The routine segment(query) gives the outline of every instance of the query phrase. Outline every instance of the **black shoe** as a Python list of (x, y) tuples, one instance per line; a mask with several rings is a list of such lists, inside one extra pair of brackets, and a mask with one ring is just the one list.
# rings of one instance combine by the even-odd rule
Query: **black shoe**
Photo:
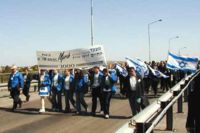
[(85, 112), (87, 112), (87, 110), (88, 106), (85, 107)]
[(13, 112), (17, 111), (15, 110), (17, 109), (13, 107), (11, 110)]
[(67, 109), (63, 112), (67, 113), (71, 113), (72, 112), (71, 109)]
[(57, 109), (54, 111), (58, 112), (62, 112), (62, 109)]
[(22, 102), (19, 103), (19, 108), (22, 108)]
[(30, 98), (30, 96), (29, 94), (26, 98), (27, 103), (28, 102)]
[(91, 116), (96, 116), (96, 113), (92, 112), (91, 113), (90, 112)]

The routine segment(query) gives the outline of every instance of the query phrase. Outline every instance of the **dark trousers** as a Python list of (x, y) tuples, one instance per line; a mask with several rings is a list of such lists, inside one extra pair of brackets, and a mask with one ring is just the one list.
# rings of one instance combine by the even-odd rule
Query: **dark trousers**
[(140, 106), (137, 102), (137, 98), (136, 93), (135, 91), (131, 91), (131, 93), (130, 91), (128, 95), (129, 103), (131, 108), (132, 114), (133, 116), (140, 112)]
[(123, 85), (123, 78), (119, 77), (120, 90), (120, 94), (125, 95), (126, 95), (126, 91), (122, 88), (124, 88)]
[(70, 111), (70, 103), (69, 102), (71, 102), (71, 104), (72, 104), (74, 108), (76, 108), (75, 105), (75, 100), (73, 98), (73, 93), (69, 90), (64, 90), (65, 100), (65, 111)]
[(31, 96), (29, 94), (30, 86), (26, 86), (26, 84), (23, 89), (23, 94), (27, 97)]
[(81, 104), (85, 109), (86, 111), (88, 106), (86, 103), (84, 97), (84, 92), (76, 92), (76, 107), (78, 112), (81, 112)]
[(160, 79), (161, 87), (161, 88), (164, 92), (166, 84), (165, 81), (165, 80), (166, 79), (162, 78)]
[(10, 94), (11, 94), (12, 99), (13, 97), (13, 109), (16, 109), (18, 104), (21, 104), (22, 102), (21, 98), (19, 97), (20, 95), (20, 91), (19, 91), (16, 89), (12, 89)]
[(149, 89), (151, 85), (151, 81), (150, 78), (146, 77), (145, 77), (143, 81), (144, 81), (144, 85), (145, 91), (148, 95), (149, 92)]
[(107, 115), (108, 114), (109, 115), (110, 101), (112, 96), (112, 92), (103, 92), (103, 106), (104, 114)]
[(157, 89), (158, 91), (157, 85), (158, 87), (158, 81), (156, 81), (152, 80), (151, 83), (152, 88), (154, 92), (154, 95), (157, 95)]
[(52, 87), (52, 108), (57, 109), (59, 109), (61, 112), (62, 108), (62, 91), (59, 91), (55, 88), (57, 87)]
[(95, 113), (96, 112), (97, 104), (97, 98), (99, 98), (100, 103), (101, 111), (103, 111), (103, 106), (102, 95), (101, 88), (99, 87), (95, 87), (97, 88), (92, 88), (92, 113)]

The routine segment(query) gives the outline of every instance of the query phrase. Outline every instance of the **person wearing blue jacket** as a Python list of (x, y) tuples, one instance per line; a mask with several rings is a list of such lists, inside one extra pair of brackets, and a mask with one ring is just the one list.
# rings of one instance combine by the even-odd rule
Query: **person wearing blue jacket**
[(39, 81), (38, 79), (39, 94), (41, 98), (41, 109), (39, 111), (40, 113), (44, 113), (45, 111), (45, 100), (44, 102), (45, 97), (48, 97), (51, 89), (50, 88), (51, 83), (49, 75), (45, 72), (47, 71), (43, 69), (41, 71), (40, 69)]
[(17, 70), (17, 66), (13, 65), (11, 68), (12, 72), (9, 78), (8, 85), (8, 89), (10, 92), (11, 96), (13, 99), (13, 104), (12, 111), (15, 111), (17, 107), (18, 103), (19, 105), (20, 109), (22, 105), (22, 101), (20, 97), (20, 92), (23, 88), (24, 86), (24, 82), (23, 75), (19, 72)]
[(52, 88), (52, 107), (53, 111), (61, 112), (62, 110), (62, 88), (63, 78), (61, 74), (60, 75), (56, 69), (55, 68), (54, 73), (52, 80), (52, 86), (51, 84)]
[(77, 114), (81, 114), (81, 106), (82, 104), (85, 109), (85, 112), (87, 112), (88, 105), (86, 103), (84, 99), (84, 92), (87, 85), (86, 79), (83, 74), (82, 70), (77, 70), (77, 72), (75, 74), (75, 86), (76, 100)]
[(103, 104), (104, 114), (106, 119), (109, 119), (109, 114), (110, 102), (112, 95), (112, 90), (116, 87), (113, 85), (117, 82), (117, 78), (116, 74), (112, 73), (110, 74), (108, 69), (105, 68), (103, 71), (103, 76), (101, 86), (101, 88), (103, 92)]
[(63, 84), (65, 99), (65, 112), (67, 113), (71, 112), (70, 105), (69, 100), (75, 109), (76, 108), (75, 104), (75, 100), (73, 98), (74, 82), (74, 77), (71, 73), (70, 75), (70, 71), (66, 69), (64, 72), (63, 80)]

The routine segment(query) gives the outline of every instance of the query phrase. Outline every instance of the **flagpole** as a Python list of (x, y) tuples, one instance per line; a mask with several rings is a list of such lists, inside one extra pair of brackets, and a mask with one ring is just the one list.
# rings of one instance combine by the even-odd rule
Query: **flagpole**
[(95, 45), (94, 44), (94, 36), (93, 33), (94, 35), (93, 31), (93, 27), (94, 29), (93, 24), (93, 0), (91, 0), (91, 46)]

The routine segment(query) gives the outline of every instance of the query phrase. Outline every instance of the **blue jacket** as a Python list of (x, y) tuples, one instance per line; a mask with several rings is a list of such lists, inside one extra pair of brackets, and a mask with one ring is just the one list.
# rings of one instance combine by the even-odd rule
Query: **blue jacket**
[(14, 73), (16, 74), (11, 74), (9, 78), (8, 84), (8, 88), (11, 88), (13, 90), (20, 88), (24, 89), (23, 88), (24, 86), (24, 82), (23, 75), (19, 72)]
[(83, 76), (81, 77), (75, 78), (75, 91), (78, 92), (84, 92), (84, 90), (85, 90), (87, 86), (87, 82), (85, 77)]
[[(59, 85), (55, 86), (57, 90), (57, 91), (61, 91), (63, 86), (63, 78), (61, 74), (58, 74), (58, 84)], [(52, 80), (52, 88), (53, 86), (53, 78)], [(54, 79), (55, 74), (53, 77)]]
[(118, 79), (116, 74), (110, 74), (109, 78), (110, 82), (110, 86), (107, 86), (105, 83), (106, 78), (104, 75), (102, 79), (101, 88), (104, 89), (104, 88), (107, 89), (111, 89), (112, 92), (115, 92), (116, 90), (116, 86), (114, 85), (117, 81), (117, 79)]
[(48, 74), (45, 74), (44, 80), (45, 81), (41, 82), (39, 77), (39, 87), (47, 87), (50, 92), (51, 88), (50, 86), (51, 84), (50, 78)]
[[(74, 76), (72, 75), (70, 75), (70, 80), (69, 78), (70, 82), (69, 80), (70, 84), (69, 86), (70, 88), (68, 89), (72, 90), (74, 87)], [(61, 87), (65, 90), (66, 90), (65, 86), (65, 82), (66, 76), (63, 76), (62, 86), (64, 87)]]

